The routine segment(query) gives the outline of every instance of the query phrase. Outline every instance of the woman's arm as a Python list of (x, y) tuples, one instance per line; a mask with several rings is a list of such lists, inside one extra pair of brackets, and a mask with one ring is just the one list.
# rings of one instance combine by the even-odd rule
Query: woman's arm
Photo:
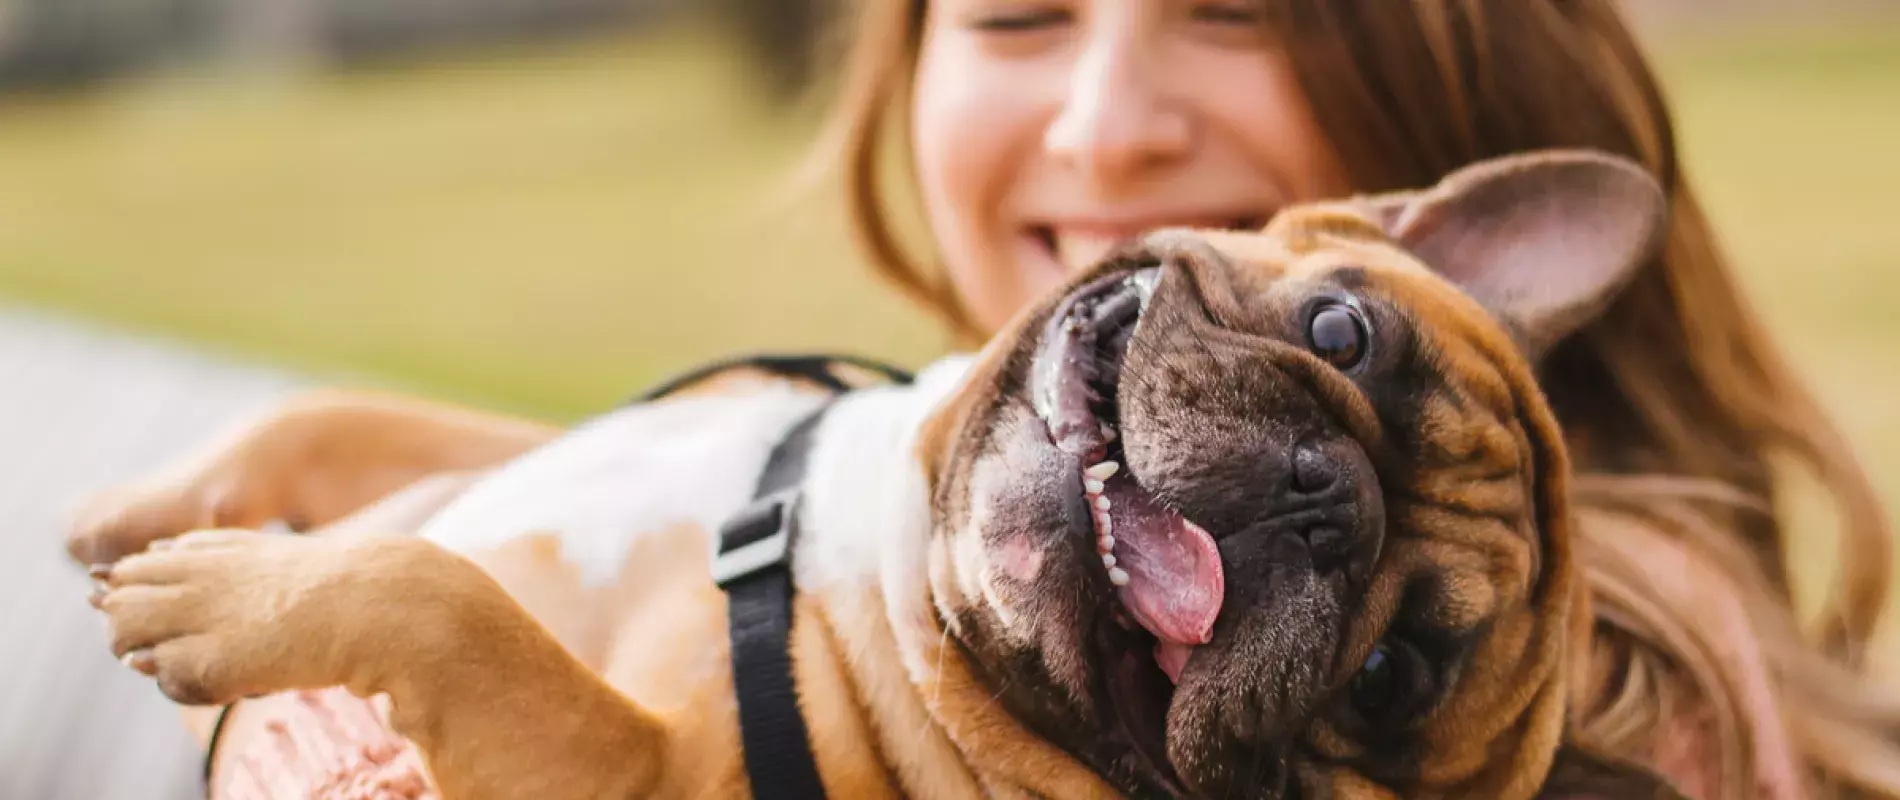
[(561, 430), (551, 425), (389, 394), (363, 391), (317, 390), (295, 397), (261, 417), (235, 427), (194, 454), (137, 483), (101, 495), (80, 514), (68, 537), (68, 553), (81, 564), (110, 563), (155, 541), (200, 527), (255, 527), (280, 520), (299, 530), (322, 527), (426, 476), (484, 470), (553, 439)]

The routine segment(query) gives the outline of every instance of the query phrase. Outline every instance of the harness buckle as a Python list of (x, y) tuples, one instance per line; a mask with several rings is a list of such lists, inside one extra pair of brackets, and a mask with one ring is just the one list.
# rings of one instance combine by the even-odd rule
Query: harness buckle
[(728, 520), (721, 528), (719, 551), (712, 564), (712, 577), (723, 590), (763, 572), (789, 566), (795, 525), (802, 494), (795, 485), (758, 498)]

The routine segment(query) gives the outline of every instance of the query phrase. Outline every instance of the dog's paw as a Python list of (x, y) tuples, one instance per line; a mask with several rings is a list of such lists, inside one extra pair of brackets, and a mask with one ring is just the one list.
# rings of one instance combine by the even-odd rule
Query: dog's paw
[(349, 590), (337, 585), (346, 578), (349, 543), (324, 539), (211, 529), (153, 543), (151, 548), (113, 564), (91, 568), (97, 585), (90, 601), (108, 616), (112, 652), (132, 668), (156, 679), (161, 692), (184, 705), (211, 705), (283, 690), (348, 684), (348, 654), (355, 643), (343, 634), (351, 610), (336, 603)]

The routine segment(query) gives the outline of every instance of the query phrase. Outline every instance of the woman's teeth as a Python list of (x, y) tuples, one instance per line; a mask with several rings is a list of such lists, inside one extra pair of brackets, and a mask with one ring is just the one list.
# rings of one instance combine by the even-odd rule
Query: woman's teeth
[(1084, 482), (1085, 496), (1094, 512), (1093, 517), (1098, 535), (1097, 550), (1110, 582), (1117, 587), (1125, 586), (1130, 578), (1127, 572), (1119, 567), (1114, 551), (1116, 540), (1112, 534), (1113, 526), (1110, 514), (1112, 503), (1104, 493), (1106, 480), (1114, 476), (1119, 470), (1119, 463), (1112, 461), (1103, 461), (1084, 470)]
[(1211, 228), (1246, 231), (1257, 230), (1265, 224), (1265, 217), (1245, 216), (1228, 219), (1208, 218), (1179, 220), (1171, 223), (1158, 223), (1142, 228), (1116, 232), (1048, 227), (1036, 227), (1031, 233), (1065, 270), (1073, 272), (1093, 267), (1118, 245), (1138, 235), (1140, 231), (1166, 227)]
[(1112, 249), (1127, 238), (1122, 236), (1056, 231), (1052, 237), (1054, 254), (1058, 262), (1070, 273), (1089, 268), (1102, 260)]

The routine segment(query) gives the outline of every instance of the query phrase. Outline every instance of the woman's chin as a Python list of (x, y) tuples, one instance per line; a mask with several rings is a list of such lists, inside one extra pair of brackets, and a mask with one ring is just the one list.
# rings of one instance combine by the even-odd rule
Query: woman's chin
[(1014, 272), (1012, 283), (1018, 296), (1009, 298), (1008, 308), (1002, 316), (1006, 318), (1061, 286), (1070, 276), (1069, 271), (1044, 244), (1031, 235), (1017, 236), (1012, 246), (1003, 254)]
[(1031, 287), (1038, 291), (1045, 291), (1060, 283), (1068, 276), (1069, 270), (1056, 256), (1047, 240), (1031, 231), (1023, 231), (1015, 236), (1015, 245), (1012, 249), (1013, 259), (1022, 275), (1026, 277)]

